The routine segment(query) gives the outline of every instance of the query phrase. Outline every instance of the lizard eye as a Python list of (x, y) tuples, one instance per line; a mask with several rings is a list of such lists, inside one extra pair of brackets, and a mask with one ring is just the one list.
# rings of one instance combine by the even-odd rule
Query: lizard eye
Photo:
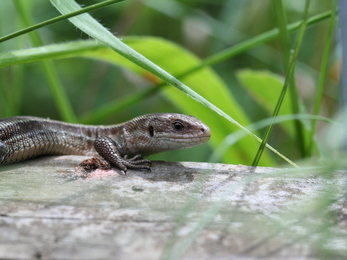
[(172, 125), (174, 130), (178, 131), (182, 131), (184, 129), (184, 125), (180, 122), (179, 121), (175, 121)]

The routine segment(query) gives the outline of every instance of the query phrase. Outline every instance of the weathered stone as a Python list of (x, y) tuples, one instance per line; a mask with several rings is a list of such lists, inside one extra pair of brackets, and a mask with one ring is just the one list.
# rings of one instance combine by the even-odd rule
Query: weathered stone
[[(317, 259), (322, 249), (327, 254), (346, 256), (347, 240), (346, 218), (347, 214), (347, 205), (345, 196), (346, 172), (336, 172), (327, 176), (315, 171), (290, 172), (286, 170), (260, 167), (256, 168), (239, 165), (179, 162), (153, 162), (152, 171), (130, 171), (123, 177), (117, 170), (99, 171), (86, 175), (75, 172), (75, 167), (86, 157), (78, 156), (43, 157), (0, 167), (0, 258), (23, 259), (33, 258), (44, 259), (156, 259), (162, 257), (186, 259), (254, 259), (261, 256), (270, 259)], [(324, 243), (324, 231), (330, 243)]]

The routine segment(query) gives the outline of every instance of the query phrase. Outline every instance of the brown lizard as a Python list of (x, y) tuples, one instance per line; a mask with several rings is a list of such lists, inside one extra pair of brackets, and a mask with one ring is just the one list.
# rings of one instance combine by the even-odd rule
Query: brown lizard
[(36, 117), (26, 116), (22, 116), (0, 119), (0, 165), (25, 160), (36, 156), (57, 154), (68, 155), (94, 155), (97, 153), (109, 163), (116, 166), (126, 173), (127, 168), (142, 169), (150, 169), (149, 164), (150, 160), (144, 158), (150, 155), (166, 151), (183, 149), (196, 146), (208, 141), (211, 135), (210, 128), (193, 116), (171, 113), (158, 113), (140, 116), (122, 124), (106, 126), (97, 126), (66, 123), (58, 121)]

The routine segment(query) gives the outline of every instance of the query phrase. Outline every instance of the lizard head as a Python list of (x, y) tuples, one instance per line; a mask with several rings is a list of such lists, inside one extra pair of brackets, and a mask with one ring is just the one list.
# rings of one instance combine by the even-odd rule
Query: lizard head
[(210, 139), (211, 133), (209, 127), (195, 117), (181, 114), (169, 113), (162, 113), (158, 114), (151, 114), (133, 119), (133, 122), (137, 122), (138, 128), (133, 134), (133, 138), (136, 144), (137, 152), (145, 156), (161, 152), (188, 148), (200, 145), (204, 143)]

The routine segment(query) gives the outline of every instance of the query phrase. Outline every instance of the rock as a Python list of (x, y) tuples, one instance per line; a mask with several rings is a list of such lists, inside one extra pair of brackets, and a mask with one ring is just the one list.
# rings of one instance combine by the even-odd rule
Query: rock
[(88, 157), (78, 156), (54, 156), (35, 159), (0, 167), (0, 258), (23, 259), (33, 258), (46, 259), (251, 259), (262, 257), (268, 259), (316, 259), (322, 254), (336, 258), (346, 256), (347, 240), (346, 218), (347, 214), (346, 190), (346, 171), (337, 171), (329, 174), (307, 169), (295, 170), (206, 163), (180, 162), (153, 162), (151, 172), (129, 170), (126, 176), (121, 175), (119, 170), (98, 170), (89, 174), (81, 174), (75, 170), (79, 163)]

